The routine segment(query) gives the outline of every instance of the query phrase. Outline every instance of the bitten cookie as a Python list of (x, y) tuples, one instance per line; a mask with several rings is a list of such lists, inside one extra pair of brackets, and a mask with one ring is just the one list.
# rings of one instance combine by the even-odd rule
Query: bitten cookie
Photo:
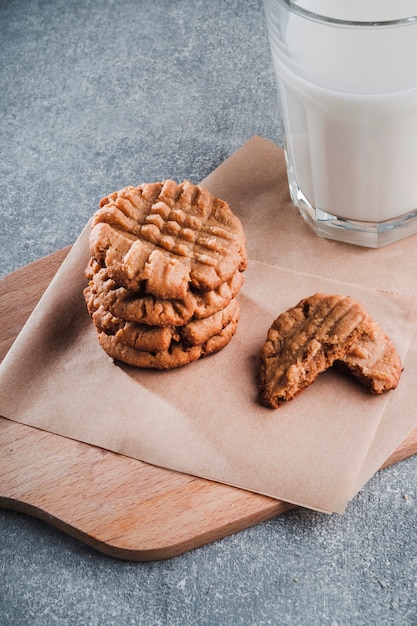
[[(292, 399), (314, 382), (319, 374), (332, 366), (336, 360), (343, 361), (346, 355), (360, 337), (372, 336), (374, 323), (363, 306), (348, 296), (317, 293), (300, 301), (297, 305), (278, 316), (268, 330), (267, 337), (260, 354), (259, 385), (259, 399), (263, 405), (276, 409), (284, 402)], [(349, 369), (360, 368), (353, 349)]]

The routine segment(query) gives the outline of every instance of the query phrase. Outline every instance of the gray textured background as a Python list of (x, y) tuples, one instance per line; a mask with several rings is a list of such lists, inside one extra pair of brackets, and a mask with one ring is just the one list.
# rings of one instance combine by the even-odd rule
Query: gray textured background
[[(169, 177), (199, 181), (256, 132), (280, 143), (273, 79), (261, 0), (84, 0), (0, 0), (0, 177), (1, 191), (0, 276), (74, 241), (102, 196), (125, 185)], [(347, 625), (417, 625), (417, 520), (416, 457), (377, 474), (349, 506), (345, 516), (328, 516), (304, 510), (296, 510), (170, 561), (142, 564), (120, 562), (100, 554), (42, 522), (12, 511), (0, 511), (0, 624), (42, 626), (57, 624), (235, 625)]]

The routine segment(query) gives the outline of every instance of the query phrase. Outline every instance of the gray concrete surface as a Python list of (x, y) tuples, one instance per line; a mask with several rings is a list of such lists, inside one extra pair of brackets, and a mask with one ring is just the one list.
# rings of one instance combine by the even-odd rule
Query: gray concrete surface
[[(189, 178), (197, 183), (255, 132), (280, 143), (273, 79), (261, 0), (0, 0), (0, 181), (1, 189), (0, 276), (75, 240), (102, 195), (134, 181)], [(329, 516), (298, 509), (235, 535), (169, 561), (146, 564), (125, 563), (106, 557), (38, 520), (12, 511), (0, 511), (0, 624), (25, 626), (76, 625), (263, 625), (417, 625), (417, 457), (378, 473), (352, 502), (344, 516)]]

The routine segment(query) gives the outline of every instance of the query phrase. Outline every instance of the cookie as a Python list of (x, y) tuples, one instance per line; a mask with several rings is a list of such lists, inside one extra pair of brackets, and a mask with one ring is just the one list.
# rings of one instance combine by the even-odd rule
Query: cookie
[(94, 311), (90, 309), (90, 314), (98, 332), (103, 332), (106, 334), (115, 336), (118, 340), (139, 350), (150, 352), (157, 350), (159, 351), (168, 349), (171, 343), (174, 329), (170, 326), (159, 327), (123, 321), (115, 317), (101, 305)]
[(223, 328), (219, 334), (215, 335), (202, 344), (190, 346), (183, 342), (173, 342), (170, 348), (166, 350), (151, 352), (137, 350), (118, 341), (114, 335), (108, 335), (102, 332), (98, 334), (100, 344), (107, 354), (114, 359), (136, 367), (143, 368), (163, 370), (171, 369), (187, 365), (192, 362), (215, 353), (222, 349), (229, 343), (236, 331), (237, 324), (237, 320), (233, 320)]
[(184, 299), (190, 287), (206, 291), (217, 289), (223, 283), (230, 280), (236, 271), (243, 271), (247, 264), (245, 237), (240, 221), (234, 214), (227, 203), (214, 197), (207, 191), (187, 181), (178, 184), (170, 179), (159, 183), (149, 183), (134, 187), (127, 187), (101, 199), (99, 210), (93, 216), (89, 240), (91, 255), (100, 265), (107, 268), (109, 277), (118, 285), (130, 290), (144, 289), (148, 293), (162, 299)]
[(205, 291), (192, 289), (188, 291), (183, 299), (161, 299), (146, 293), (142, 290), (134, 291), (118, 286), (108, 275), (107, 268), (101, 268), (93, 259), (86, 270), (86, 275), (89, 280), (89, 285), (84, 291), (84, 295), (88, 309), (97, 310), (101, 305), (115, 316), (126, 321), (159, 326), (171, 325), (178, 326), (187, 323), (191, 318), (200, 319), (208, 317), (226, 307), (239, 292), (244, 282), (243, 273), (237, 270), (230, 279), (222, 284), (215, 290)]
[(182, 326), (153, 326), (125, 321), (115, 317), (101, 305), (90, 314), (98, 331), (110, 335), (114, 335), (117, 341), (137, 350), (149, 352), (169, 350), (172, 343), (181, 342), (186, 346), (193, 346), (205, 343), (212, 337), (219, 334), (231, 321), (237, 322), (239, 315), (239, 306), (237, 300), (233, 299), (224, 309), (206, 318), (199, 320), (193, 320)]
[(372, 321), (366, 332), (360, 335), (343, 358), (337, 365), (350, 373), (362, 384), (369, 388), (373, 394), (380, 394), (397, 387), (403, 369), (401, 359), (393, 343), (376, 322)]
[(263, 405), (277, 409), (283, 402), (291, 400), (316, 380), (318, 375), (333, 365), (336, 359), (342, 360), (358, 337), (370, 331), (372, 321), (363, 307), (348, 296), (317, 293), (300, 301), (297, 305), (278, 316), (268, 330), (267, 337), (260, 354), (259, 385), (259, 399)]
[(236, 324), (239, 318), (240, 309), (237, 299), (232, 299), (230, 303), (223, 309), (206, 318), (200, 319), (194, 319), (183, 326), (177, 327), (177, 331), (182, 341), (188, 344), (193, 345), (205, 344), (213, 337), (220, 334), (224, 328), (232, 322)]

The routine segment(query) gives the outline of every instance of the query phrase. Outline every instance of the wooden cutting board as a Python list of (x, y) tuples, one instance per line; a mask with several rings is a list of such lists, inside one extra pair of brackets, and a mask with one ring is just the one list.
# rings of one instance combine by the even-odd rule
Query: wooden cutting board
[[(147, 561), (169, 558), (244, 529), (291, 509), (293, 505), (232, 487), (153, 466), (118, 454), (17, 423), (0, 417), (0, 506), (36, 516), (102, 552), (118, 558), (135, 561)], [(67, 247), (10, 274), (0, 281), (0, 360), (2, 360), (69, 250)], [(417, 453), (417, 427), (386, 462), (385, 467)]]

